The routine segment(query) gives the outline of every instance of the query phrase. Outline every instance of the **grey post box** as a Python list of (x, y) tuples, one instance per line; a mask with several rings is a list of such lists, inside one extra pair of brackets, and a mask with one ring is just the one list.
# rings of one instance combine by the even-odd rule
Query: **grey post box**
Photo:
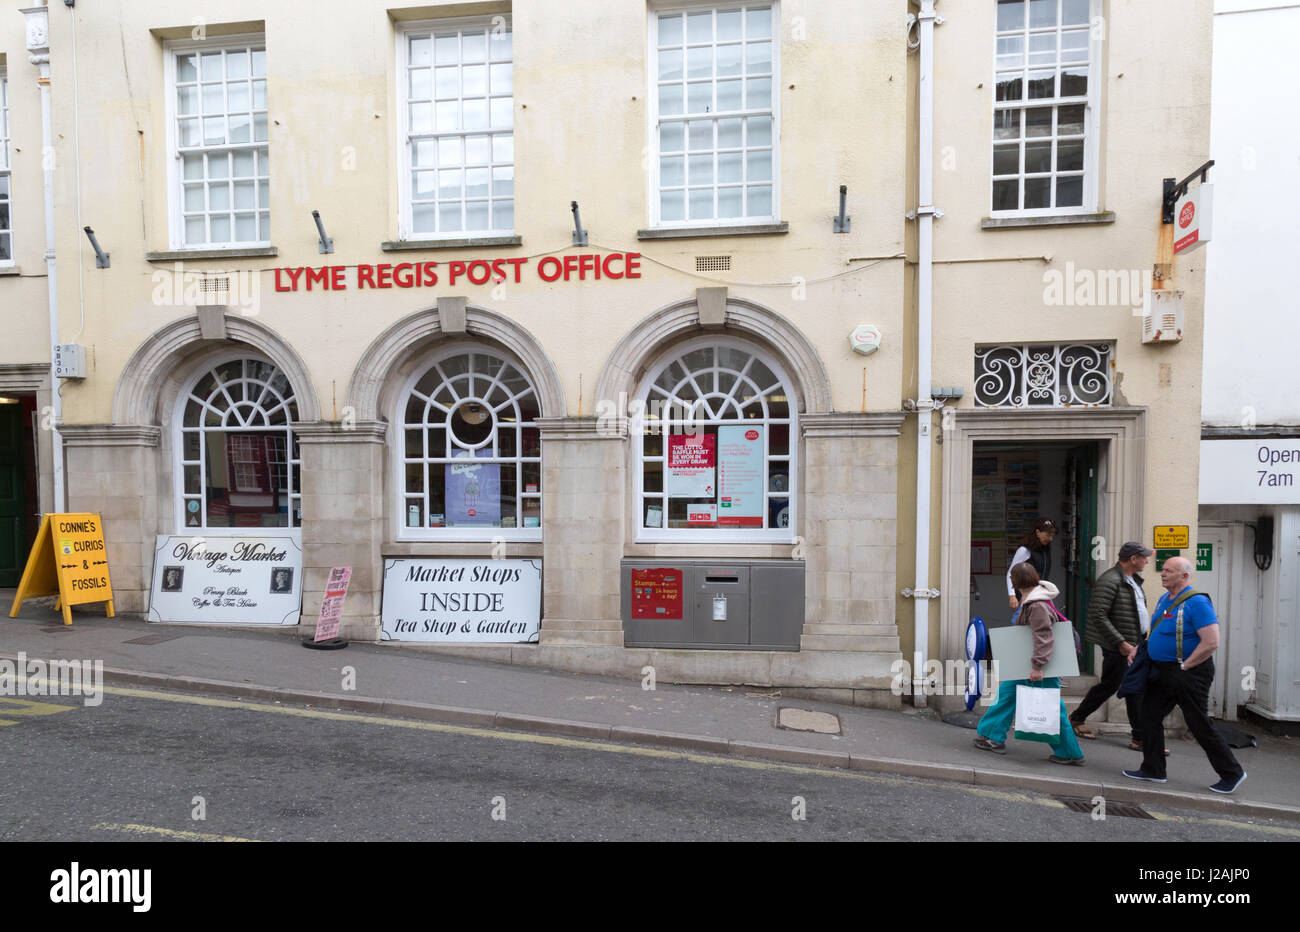
[(795, 561), (773, 560), (756, 561), (636, 558), (621, 563), (621, 603), (625, 646), (733, 649), (798, 650), (804, 615), (804, 563)]
[(729, 563), (725, 564), (697, 564), (693, 567), (694, 583), (692, 589), (694, 642), (699, 645), (749, 646), (750, 636), (750, 569), (748, 565)]

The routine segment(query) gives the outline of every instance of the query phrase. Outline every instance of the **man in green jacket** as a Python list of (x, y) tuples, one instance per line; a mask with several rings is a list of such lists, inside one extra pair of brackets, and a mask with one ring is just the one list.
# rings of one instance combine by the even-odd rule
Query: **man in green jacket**
[[(1118, 562), (1099, 576), (1092, 591), (1087, 610), (1086, 636), (1088, 641), (1102, 647), (1103, 661), (1100, 679), (1069, 718), (1076, 734), (1082, 738), (1093, 739), (1097, 736), (1084, 725), (1086, 718), (1118, 691), (1129, 659), (1150, 630), (1150, 620), (1140, 575), (1154, 551), (1137, 542), (1127, 542), (1120, 549)], [(1126, 702), (1131, 731), (1130, 749), (1142, 749), (1141, 720), (1141, 696), (1128, 696)]]

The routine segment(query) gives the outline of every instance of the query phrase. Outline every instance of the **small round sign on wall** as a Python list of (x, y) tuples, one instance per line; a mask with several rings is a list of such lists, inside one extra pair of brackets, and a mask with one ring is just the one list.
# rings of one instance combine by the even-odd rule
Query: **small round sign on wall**
[(874, 325), (865, 324), (855, 327), (849, 336), (850, 348), (856, 353), (863, 355), (869, 355), (880, 348), (882, 337), (880, 329)]

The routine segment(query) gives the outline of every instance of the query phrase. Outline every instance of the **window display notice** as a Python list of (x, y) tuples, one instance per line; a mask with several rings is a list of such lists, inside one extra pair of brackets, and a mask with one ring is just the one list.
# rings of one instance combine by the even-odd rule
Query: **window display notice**
[(200, 536), (157, 535), (148, 619), (155, 622), (233, 625), (298, 625), (301, 608), (302, 553), (300, 531), (287, 529), (277, 536), (208, 535)]
[(445, 467), (446, 508), (445, 519), (447, 527), (501, 527), (501, 488), (499, 463), (476, 463), (465, 453), (466, 462), (447, 463)]
[(668, 435), (667, 458), (667, 493), (670, 498), (701, 498), (712, 499), (715, 495), (716, 436), (701, 433), (692, 435), (674, 434)]
[(541, 564), (534, 559), (396, 559), (385, 559), (381, 640), (445, 643), (536, 643), (539, 637), (541, 606)]
[(764, 452), (765, 448), (764, 427), (752, 427), (743, 425), (721, 426), (718, 433), (718, 480), (719, 490), (717, 523), (719, 527), (762, 527), (764, 508)]
[(669, 568), (631, 569), (631, 618), (639, 619), (683, 620), (684, 571)]
[(693, 527), (716, 527), (718, 515), (718, 506), (714, 503), (692, 503), (687, 505), (687, 525)]

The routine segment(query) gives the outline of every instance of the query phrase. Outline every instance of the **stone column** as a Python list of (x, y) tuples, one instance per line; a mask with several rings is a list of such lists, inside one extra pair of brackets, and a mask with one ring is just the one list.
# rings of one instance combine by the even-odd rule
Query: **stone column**
[(892, 412), (809, 414), (799, 418), (803, 439), (803, 520), (806, 568), (806, 611), (800, 651), (852, 652), (855, 656), (842, 658), (857, 678), (866, 675), (876, 685), (887, 685), (890, 664), (901, 656), (894, 612), (896, 590), (898, 441), (903, 414)]
[(141, 425), (61, 425), (64, 440), (68, 511), (101, 514), (116, 613), (141, 613), (147, 610), (156, 538), (160, 528), (159, 498), (171, 495), (170, 484), (159, 490), (159, 476), (170, 471), (161, 469), (160, 427)]
[(386, 425), (381, 422), (362, 422), (346, 426), (338, 422), (308, 422), (292, 425), (299, 442), (302, 486), (303, 606), (301, 633), (313, 634), (329, 572), (333, 566), (352, 566), (352, 574), (340, 630), (340, 638), (374, 641), (379, 639), (382, 587), (382, 546), (385, 539), (385, 459)]
[(543, 608), (540, 643), (543, 647), (560, 645), (621, 647), (623, 643), (620, 604), (620, 565), (623, 543), (626, 427), (611, 427), (609, 420), (592, 417), (538, 418), (542, 441)]

